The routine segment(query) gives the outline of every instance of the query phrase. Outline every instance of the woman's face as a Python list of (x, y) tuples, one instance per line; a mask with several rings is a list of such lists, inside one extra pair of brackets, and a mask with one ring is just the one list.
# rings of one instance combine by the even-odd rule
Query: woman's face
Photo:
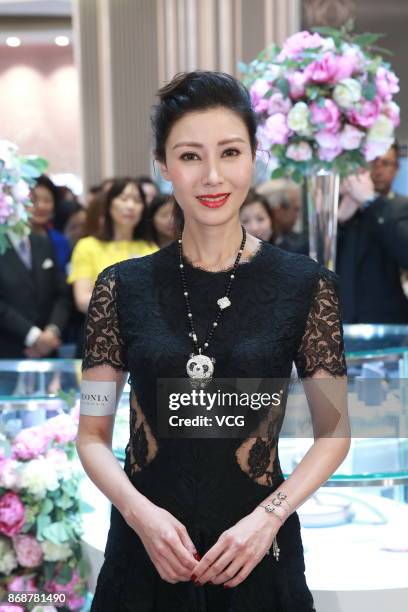
[(142, 183), (142, 187), (145, 195), (147, 205), (149, 205), (155, 196), (158, 195), (156, 187), (152, 183), (146, 182), (148, 183)]
[(172, 238), (174, 233), (174, 225), (173, 206), (172, 202), (168, 202), (160, 207), (154, 216), (153, 221), (154, 226), (159, 235), (168, 238)]
[(71, 215), (65, 226), (64, 233), (67, 238), (73, 247), (78, 241), (78, 240), (84, 236), (85, 225), (86, 221), (86, 212), (83, 210), (79, 210), (79, 211)]
[(54, 201), (52, 192), (46, 187), (38, 184), (32, 191), (32, 200), (33, 204), (31, 222), (37, 226), (46, 226), (52, 218), (54, 213)]
[(241, 222), (248, 232), (260, 239), (267, 241), (271, 238), (273, 230), (272, 225), (271, 217), (269, 216), (260, 202), (255, 201), (244, 206), (240, 215)]
[[(247, 127), (237, 113), (221, 107), (204, 111), (188, 113), (174, 124), (168, 136), (165, 147), (166, 162), (160, 164), (163, 177), (172, 182), (174, 196), (183, 210), (186, 224), (190, 222), (212, 226), (223, 224), (239, 214), (239, 210), (248, 192), (256, 160), (252, 155)], [(216, 199), (210, 196), (219, 195)]]
[(110, 214), (114, 224), (119, 226), (136, 227), (139, 223), (142, 217), (144, 207), (138, 187), (132, 183), (128, 183), (120, 194), (113, 198), (110, 209)]

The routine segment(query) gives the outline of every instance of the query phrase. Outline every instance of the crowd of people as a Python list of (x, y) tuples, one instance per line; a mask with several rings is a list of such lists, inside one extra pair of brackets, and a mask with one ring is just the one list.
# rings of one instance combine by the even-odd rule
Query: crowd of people
[[(10, 247), (0, 258), (0, 358), (17, 359), (59, 356), (65, 346), (64, 355), (81, 358), (84, 320), (97, 276), (106, 267), (125, 259), (147, 255), (170, 244), (177, 236), (179, 229), (174, 214), (173, 196), (160, 193), (158, 185), (148, 176), (110, 178), (90, 188), (82, 203), (67, 187), (57, 187), (48, 176), (38, 178), (32, 194), (31, 236), (21, 239), (9, 234)], [(339, 208), (337, 272), (340, 276), (343, 323), (408, 323), (408, 300), (403, 289), (404, 270), (408, 269), (408, 198), (393, 193), (392, 184), (398, 169), (398, 147), (395, 143), (386, 154), (373, 162), (371, 170), (342, 181)], [(290, 251), (308, 255), (307, 233), (302, 230), (302, 192), (299, 186), (286, 180), (272, 180), (250, 189), (240, 213), (242, 225), (256, 237)]]

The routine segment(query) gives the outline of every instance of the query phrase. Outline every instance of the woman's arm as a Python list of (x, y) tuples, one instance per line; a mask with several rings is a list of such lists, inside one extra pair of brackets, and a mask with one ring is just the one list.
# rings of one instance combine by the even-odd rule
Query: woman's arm
[(92, 294), (94, 284), (91, 280), (86, 278), (82, 278), (77, 280), (73, 282), (73, 293), (76, 306), (79, 311), (83, 313), (87, 312)]

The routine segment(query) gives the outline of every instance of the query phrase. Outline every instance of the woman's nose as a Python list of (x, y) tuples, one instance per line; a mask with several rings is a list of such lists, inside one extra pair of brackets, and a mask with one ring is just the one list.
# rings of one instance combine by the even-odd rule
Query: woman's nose
[(209, 161), (205, 168), (204, 177), (204, 182), (208, 184), (217, 184), (223, 181), (222, 180), (221, 173), (217, 163), (214, 161)]

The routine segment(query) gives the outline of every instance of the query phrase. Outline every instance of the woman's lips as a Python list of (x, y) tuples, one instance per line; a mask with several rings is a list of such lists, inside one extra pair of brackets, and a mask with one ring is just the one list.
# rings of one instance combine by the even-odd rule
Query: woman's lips
[(229, 194), (225, 194), (221, 197), (213, 197), (211, 198), (207, 196), (208, 199), (205, 199), (205, 197), (197, 197), (198, 201), (203, 205), (210, 208), (218, 208), (224, 205), (226, 202), (230, 194), (228, 193)]

